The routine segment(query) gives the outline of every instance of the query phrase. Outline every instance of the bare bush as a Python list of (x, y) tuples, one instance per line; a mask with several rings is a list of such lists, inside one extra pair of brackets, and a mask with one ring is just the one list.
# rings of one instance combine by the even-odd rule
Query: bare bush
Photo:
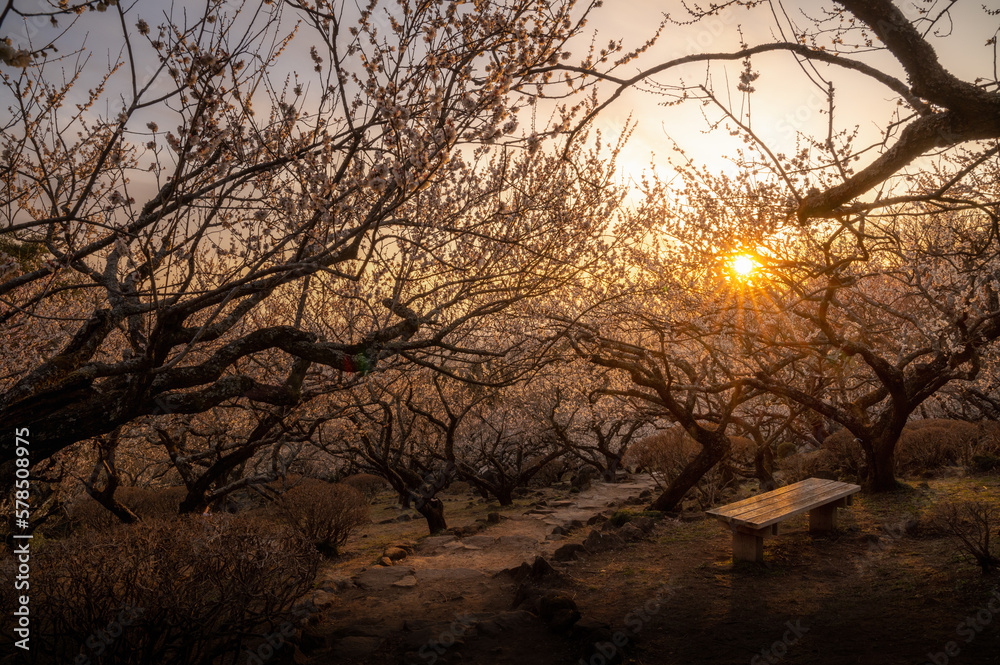
[(965, 555), (980, 567), (984, 576), (1000, 568), (1000, 558), (991, 547), (991, 529), (995, 529), (1000, 517), (995, 506), (979, 501), (963, 501), (942, 504), (935, 512), (933, 521), (938, 528), (952, 537)]
[(896, 470), (902, 474), (914, 474), (930, 472), (945, 465), (970, 464), (972, 452), (978, 433), (977, 424), (957, 420), (939, 419), (926, 419), (912, 421), (906, 425), (900, 438), (896, 455)]
[(699, 445), (679, 427), (674, 427), (644, 438), (635, 443), (626, 456), (629, 463), (640, 467), (651, 476), (658, 488), (666, 488), (699, 450)]
[[(180, 503), (186, 494), (186, 489), (182, 487), (120, 487), (115, 494), (115, 498), (143, 519), (164, 519), (178, 516)], [(85, 492), (72, 501), (67, 508), (71, 521), (76, 525), (92, 529), (106, 529), (121, 523), (113, 514)]]
[(373, 474), (359, 473), (343, 479), (341, 483), (359, 491), (365, 498), (370, 505), (381, 492), (388, 490), (390, 487), (389, 483), (385, 479)]
[(822, 449), (801, 453), (793, 454), (779, 460), (778, 464), (786, 482), (791, 483), (810, 478), (824, 478), (836, 480), (840, 477), (837, 470), (839, 465), (833, 451)]
[(841, 429), (827, 437), (822, 444), (822, 449), (829, 452), (830, 456), (827, 461), (831, 464), (831, 471), (839, 478), (857, 480), (865, 477), (866, 469), (866, 464), (864, 451), (853, 433), (846, 429)]
[[(32, 586), (32, 649), (25, 654), (28, 663), (77, 662), (80, 656), (103, 665), (196, 664), (230, 665), (237, 662), (246, 646), (253, 646), (273, 626), (292, 617), (291, 606), (312, 587), (320, 557), (303, 536), (279, 525), (226, 515), (208, 517), (196, 516), (116, 526), (103, 531), (85, 530), (63, 540), (49, 542), (33, 555)], [(0, 578), (14, 575), (14, 559), (5, 560)], [(13, 598), (3, 593), (4, 616), (11, 617)], [(6, 578), (4, 585), (12, 589), (13, 580)]]
[(363, 494), (354, 488), (342, 483), (332, 484), (313, 479), (304, 479), (285, 493), (275, 504), (275, 512), (279, 519), (297, 530), (324, 555), (337, 556), (340, 548), (355, 530), (369, 522), (369, 506)]

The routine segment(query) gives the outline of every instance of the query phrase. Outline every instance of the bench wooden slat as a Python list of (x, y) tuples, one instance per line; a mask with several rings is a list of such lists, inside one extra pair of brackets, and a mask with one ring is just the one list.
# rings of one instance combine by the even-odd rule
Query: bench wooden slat
[(763, 528), (816, 507), (842, 499), (861, 490), (859, 486), (835, 481), (816, 479), (809, 479), (761, 495), (740, 501), (706, 512), (730, 523), (748, 526), (755, 528)]
[(730, 522), (761, 528), (771, 525), (791, 517), (849, 496), (860, 490), (859, 486), (850, 486), (846, 488), (831, 487), (815, 493), (775, 505), (762, 507), (758, 509), (730, 517)]
[(809, 478), (804, 480), (758, 495), (734, 502), (706, 512), (715, 515), (748, 505), (752, 505), (758, 503), (762, 500), (766, 500), (770, 497), (774, 497), (808, 488), (821, 486), (837, 482), (824, 479), (813, 478)]
[(814, 492), (828, 487), (841, 485), (838, 482), (822, 479), (811, 478), (723, 506), (705, 512), (723, 519), (727, 519), (733, 516), (739, 515), (761, 506), (775, 505), (782, 501), (786, 501), (810, 492)]
[(832, 500), (829, 495), (843, 490), (845, 486), (835, 483), (813, 487), (776, 496), (761, 495), (757, 502), (733, 509), (728, 505), (722, 515), (732, 518), (744, 520), (752, 520), (756, 517), (766, 515), (770, 513), (781, 513), (787, 510), (793, 510), (801, 504), (809, 504)]

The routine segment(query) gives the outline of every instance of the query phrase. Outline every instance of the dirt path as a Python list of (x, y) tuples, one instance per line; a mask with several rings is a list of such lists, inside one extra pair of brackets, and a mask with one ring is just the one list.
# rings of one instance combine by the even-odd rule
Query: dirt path
[(317, 609), (296, 650), (297, 663), (324, 663), (337, 658), (337, 662), (426, 664), (456, 662), (518, 662), (524, 665), (570, 662), (574, 648), (563, 639), (554, 639), (548, 628), (529, 612), (511, 609), (518, 580), (501, 572), (542, 557), (551, 560), (555, 550), (568, 542), (579, 542), (590, 530), (586, 523), (601, 514), (606, 516), (653, 487), (650, 480), (639, 478), (616, 484), (599, 483), (566, 499), (564, 492), (548, 490), (537, 493), (530, 505), (505, 510), (499, 523), (484, 525), (478, 533), (458, 538), (454, 535), (428, 536), (415, 543), (409, 556), (390, 567), (371, 565), (352, 572), (342, 566), (321, 573), (312, 601)]

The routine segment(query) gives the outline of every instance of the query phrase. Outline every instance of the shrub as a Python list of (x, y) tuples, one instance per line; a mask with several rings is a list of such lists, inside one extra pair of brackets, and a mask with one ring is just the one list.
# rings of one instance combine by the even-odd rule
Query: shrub
[(840, 466), (837, 461), (833, 452), (822, 449), (792, 455), (780, 460), (778, 464), (786, 482), (791, 483), (813, 477), (836, 480), (842, 477), (838, 470)]
[[(143, 519), (156, 519), (171, 518), (177, 516), (180, 504), (188, 491), (183, 487), (120, 487), (114, 495), (118, 500)], [(66, 506), (71, 520), (75, 525), (93, 529), (105, 529), (121, 523), (116, 517), (88, 494), (83, 493)]]
[(923, 419), (909, 422), (904, 429), (897, 446), (896, 455), (896, 470), (903, 474), (916, 474), (928, 472), (946, 465), (963, 464), (969, 463), (969, 453), (976, 438), (978, 429), (976, 425), (965, 421), (941, 419)]
[(798, 452), (798, 448), (793, 442), (786, 441), (779, 444), (776, 451), (776, 455), (779, 460), (784, 459)]
[(636, 442), (626, 455), (630, 463), (643, 468), (652, 478), (659, 488), (667, 487), (671, 482), (700, 450), (700, 446), (679, 427), (674, 427), (644, 438)]
[(984, 576), (1000, 567), (1000, 556), (994, 553), (991, 547), (991, 530), (996, 528), (999, 516), (996, 508), (981, 501), (962, 501), (964, 502), (942, 504), (936, 512), (937, 526), (951, 536), (965, 555), (979, 566)]
[(1000, 471), (1000, 456), (992, 454), (974, 455), (973, 457), (971, 466), (975, 471), (984, 473), (994, 471)]
[(361, 492), (346, 484), (332, 484), (313, 479), (304, 479), (289, 490), (274, 504), (278, 518), (296, 529), (324, 555), (337, 556), (340, 548), (354, 531), (369, 521), (369, 506)]
[(830, 470), (837, 479), (844, 479), (857, 480), (862, 478), (867, 464), (863, 450), (853, 433), (846, 429), (841, 429), (824, 439), (821, 450), (828, 452), (829, 456), (823, 458), (823, 462), (830, 465)]
[[(30, 663), (91, 662), (106, 665), (177, 664), (232, 665), (245, 656), (242, 651), (283, 621), (291, 619), (293, 604), (311, 589), (319, 561), (317, 552), (302, 536), (282, 526), (228, 515), (211, 515), (147, 521), (132, 525), (119, 525), (102, 531), (86, 530), (59, 541), (51, 541), (32, 554), (32, 649), (24, 654)], [(5, 622), (11, 617), (12, 594), (1, 595)], [(4, 561), (0, 578), (14, 575), (13, 558)], [(5, 588), (12, 588), (12, 580), (4, 579)]]
[(370, 505), (381, 492), (389, 489), (389, 483), (383, 478), (372, 474), (360, 473), (348, 477), (343, 479), (342, 483), (359, 491), (365, 498)]
[(658, 520), (663, 517), (663, 513), (659, 511), (633, 511), (624, 509), (615, 512), (608, 520), (614, 527), (620, 527), (634, 519), (642, 517), (648, 517), (654, 520)]

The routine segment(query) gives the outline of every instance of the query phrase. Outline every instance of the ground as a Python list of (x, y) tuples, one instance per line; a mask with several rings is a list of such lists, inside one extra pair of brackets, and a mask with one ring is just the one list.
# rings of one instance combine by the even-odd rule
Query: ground
[[(951, 539), (928, 527), (928, 513), (946, 500), (977, 498), (1000, 504), (1000, 478), (993, 475), (912, 481), (898, 494), (857, 497), (853, 506), (840, 510), (839, 531), (830, 537), (810, 537), (806, 515), (784, 521), (779, 535), (765, 540), (765, 564), (732, 564), (728, 528), (696, 511), (658, 521), (650, 532), (565, 562), (555, 561), (554, 550), (568, 543), (579, 543), (602, 524), (585, 525), (597, 515), (609, 516), (622, 507), (641, 510), (640, 494), (652, 485), (638, 476), (616, 485), (599, 484), (578, 494), (559, 488), (541, 490), (504, 509), (463, 495), (445, 497), (449, 526), (482, 525), (475, 535), (427, 537), (423, 520), (381, 523), (405, 513), (386, 503), (374, 505), (375, 523), (349, 541), (341, 558), (325, 563), (308, 606), (311, 616), (296, 646), (283, 648), (283, 659), (304, 664), (335, 662), (428, 664), (457, 663), (515, 663), (519, 665), (621, 662), (643, 664), (817, 663), (844, 664), (1000, 664), (1000, 575), (982, 576), (978, 567), (965, 560)], [(526, 609), (539, 610), (529, 602), (514, 609), (519, 587), (572, 598), (583, 617), (572, 631), (553, 631)], [(542, 555), (556, 570), (540, 577), (503, 571), (534, 560)], [(376, 565), (386, 546), (405, 544), (412, 552), (390, 568)], [(490, 511), (504, 516), (498, 524), (482, 524)], [(567, 528), (568, 535), (551, 535), (555, 527)]]

